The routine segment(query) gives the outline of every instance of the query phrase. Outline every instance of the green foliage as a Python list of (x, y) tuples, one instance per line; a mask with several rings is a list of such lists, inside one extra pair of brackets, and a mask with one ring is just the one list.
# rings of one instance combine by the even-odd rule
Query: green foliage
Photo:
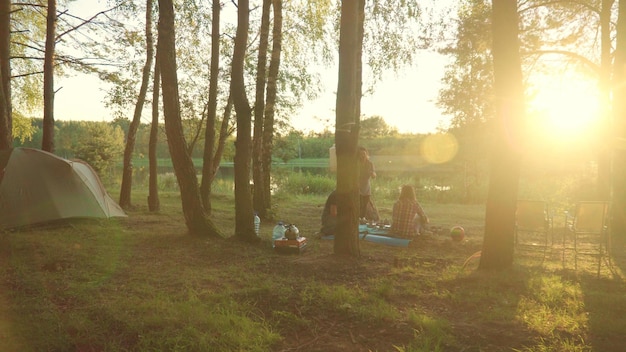
[(384, 137), (392, 135), (397, 134), (397, 129), (390, 127), (381, 116), (371, 116), (366, 118), (362, 118), (360, 122), (360, 127), (359, 134), (361, 138), (365, 138)]
[(303, 158), (329, 158), (329, 150), (334, 143), (334, 135), (311, 134), (306, 136), (300, 141), (300, 145), (302, 153)]
[(483, 0), (465, 0), (459, 7), (458, 13), (459, 23), (454, 42), (440, 52), (452, 56), (454, 61), (446, 67), (446, 71), (442, 80), (444, 87), (440, 92), (437, 105), (443, 109), (445, 113), (452, 116), (451, 127), (458, 127), (468, 125), (478, 125), (492, 118), (495, 112), (493, 97), (493, 75), (491, 51), (491, 6), (489, 1)]
[(314, 175), (304, 172), (295, 172), (286, 169), (274, 168), (275, 175), (274, 179), (276, 183), (277, 193), (288, 195), (305, 195), (309, 194), (322, 195), (327, 195), (336, 188), (336, 181), (326, 175)]
[(423, 48), (429, 45), (429, 27), (423, 24), (420, 17), (422, 9), (418, 1), (392, 0), (384, 3), (378, 2), (366, 2), (365, 9), (366, 16), (363, 53), (366, 53), (363, 58), (365, 66), (372, 70), (374, 77), (379, 78), (385, 70), (390, 69), (396, 70), (405, 65), (412, 63), (417, 48)]
[(28, 141), (32, 139), (34, 134), (36, 130), (32, 123), (31, 119), (26, 118), (18, 112), (13, 114), (12, 119), (13, 134), (14, 138), (22, 142)]
[(42, 92), (43, 88), (42, 64), (43, 60), (43, 43), (45, 42), (46, 20), (45, 10), (41, 11), (40, 7), (25, 2), (21, 4), (17, 3), (13, 5), (11, 15), (11, 38), (10, 42), (11, 64), (11, 93), (13, 113), (14, 118), (20, 119), (24, 116), (29, 116), (42, 108), (43, 100)]
[(272, 151), (273, 156), (277, 157), (285, 163), (292, 159), (297, 158), (302, 155), (301, 148), (301, 141), (303, 137), (301, 133), (295, 131), (291, 131), (285, 136), (278, 136), (278, 138), (274, 138), (274, 143)]
[(121, 156), (124, 146), (124, 135), (122, 130), (119, 126), (113, 127), (105, 122), (92, 122), (86, 124), (86, 133), (82, 134), (78, 139), (75, 151), (75, 157), (83, 160), (88, 163), (99, 173), (113, 166)]

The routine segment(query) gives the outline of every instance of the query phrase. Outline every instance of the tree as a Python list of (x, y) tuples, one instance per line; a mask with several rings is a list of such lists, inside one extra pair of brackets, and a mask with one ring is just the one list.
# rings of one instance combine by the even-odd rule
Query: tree
[(363, 24), (361, 15), (365, 0), (346, 1), (341, 4), (338, 80), (336, 111), (335, 141), (337, 160), (337, 191), (338, 221), (334, 244), (334, 253), (338, 255), (356, 257), (360, 255), (358, 236), (359, 194), (358, 183), (357, 148), (359, 133), (358, 97), (360, 80), (358, 76), (360, 63), (359, 53), (361, 49), (360, 35)]
[[(610, 123), (611, 119), (610, 112), (611, 100), (610, 96), (611, 92), (611, 64), (612, 60), (611, 49), (611, 10), (615, 0), (602, 0), (600, 14), (599, 14), (601, 33), (601, 42), (599, 88), (601, 92), (601, 119), (600, 138), (606, 140), (610, 138)], [(611, 152), (610, 147), (602, 150), (599, 156), (598, 165), (598, 194), (604, 199), (609, 199), (611, 195)]]
[(171, 0), (159, 0), (160, 19), (158, 27), (158, 40), (157, 55), (161, 72), (163, 104), (165, 119), (165, 126), (171, 158), (181, 193), (181, 199), (186, 225), (190, 234), (201, 236), (222, 237), (220, 232), (208, 217), (202, 205), (199, 192), (197, 178), (194, 165), (186, 145), (184, 137), (180, 112), (180, 105), (178, 92), (174, 18), (173, 4)]
[(252, 154), (253, 192), (253, 206), (255, 210), (261, 218), (267, 218), (267, 212), (265, 206), (265, 179), (263, 176), (263, 137), (266, 79), (267, 55), (269, 37), (270, 9), (272, 4), (272, 0), (262, 0), (262, 6), (261, 25), (258, 52), (255, 92), (254, 117), (254, 129)]
[(613, 116), (613, 137), (614, 142), (621, 141), (622, 148), (614, 148), (612, 161), (613, 167), (612, 184), (613, 198), (611, 222), (610, 226), (614, 234), (618, 233), (623, 241), (626, 227), (626, 185), (624, 182), (626, 175), (626, 150), (623, 146), (623, 141), (626, 140), (626, 73), (623, 68), (626, 67), (626, 0), (619, 0), (615, 57), (613, 67), (613, 80), (612, 84), (614, 105)]
[(153, 212), (160, 210), (160, 203), (158, 194), (157, 163), (157, 147), (159, 127), (159, 115), (160, 73), (160, 68), (158, 59), (156, 57), (154, 67), (153, 88), (152, 111), (152, 120), (150, 129), (149, 148), (149, 189), (148, 202), (149, 210)]
[(42, 150), (54, 153), (54, 75), (56, 32), (56, 24), (57, 20), (56, 7), (56, 0), (48, 0), (47, 13), (47, 24), (44, 60), (44, 83), (43, 87), (44, 105), (44, 109), (43, 120), (44, 118), (43, 133)]
[(268, 73), (266, 95), (266, 102), (263, 115), (264, 113), (263, 125), (261, 166), (262, 170), (263, 200), (261, 207), (266, 210), (271, 209), (271, 182), (272, 152), (274, 140), (275, 128), (275, 113), (277, 102), (279, 74), (279, 70), (281, 61), (282, 50), (283, 32), (282, 28), (283, 24), (283, 15), (282, 0), (272, 0), (274, 19), (272, 33), (272, 46), (270, 63)]
[(11, 0), (0, 0), (0, 150), (10, 148), (13, 142), (12, 133), (12, 120), (11, 88), (10, 49), (10, 36)]
[(244, 62), (247, 44), (249, 24), (249, 0), (238, 0), (237, 21), (237, 27), (233, 55), (231, 75), (231, 92), (236, 113), (237, 129), (235, 160), (234, 158), (235, 205), (236, 217), (235, 235), (237, 239), (248, 241), (259, 241), (254, 231), (252, 199), (249, 180), (251, 152), (251, 121), (252, 115), (245, 89), (244, 74)]
[(396, 129), (389, 126), (381, 116), (370, 116), (361, 120), (360, 125), (360, 136), (363, 138), (372, 138), (385, 136), (389, 136), (398, 132)]
[(83, 160), (90, 164), (98, 173), (102, 173), (106, 171), (114, 165), (123, 149), (124, 139), (124, 134), (119, 126), (113, 126), (103, 122), (78, 122), (84, 126), (78, 139), (75, 148), (75, 157)]
[(132, 158), (135, 147), (136, 134), (141, 120), (141, 116), (148, 88), (150, 76), (150, 71), (152, 67), (152, 59), (154, 54), (153, 49), (152, 26), (152, 0), (146, 0), (145, 28), (146, 48), (146, 61), (142, 71), (142, 80), (133, 115), (133, 118), (130, 124), (126, 139), (126, 144), (124, 152), (122, 176), (122, 181), (120, 191), (119, 205), (126, 209), (132, 206), (131, 199), (132, 177), (133, 172), (132, 165)]
[(520, 168), (520, 155), (517, 147), (521, 141), (520, 136), (525, 107), (519, 46), (517, 2), (509, 0), (492, 0), (492, 22), (494, 77), (494, 88), (496, 103), (496, 117), (493, 122), (495, 141), (492, 151), (491, 167), (485, 217), (485, 232), (481, 259), (479, 269), (484, 270), (504, 269), (511, 267), (513, 260), (515, 214)]
[(444, 88), (440, 90), (437, 105), (443, 109), (445, 113), (452, 116), (451, 123), (452, 128), (464, 126), (476, 126), (481, 125), (492, 118), (495, 110), (493, 104), (493, 82), (492, 59), (489, 50), (492, 41), (489, 28), (491, 24), (491, 7), (486, 0), (471, 0), (459, 5), (459, 22), (457, 32), (452, 45), (442, 49), (441, 53), (452, 56), (454, 61), (447, 66), (443, 79)]
[(219, 159), (216, 160), (214, 156), (215, 142), (215, 135), (217, 108), (218, 85), (220, 56), (220, 19), (221, 5), (219, 1), (214, 0), (212, 4), (211, 56), (209, 92), (205, 133), (201, 190), (201, 197), (205, 208), (210, 214), (211, 210), (210, 193), (211, 195), (211, 185), (215, 175), (219, 163)]

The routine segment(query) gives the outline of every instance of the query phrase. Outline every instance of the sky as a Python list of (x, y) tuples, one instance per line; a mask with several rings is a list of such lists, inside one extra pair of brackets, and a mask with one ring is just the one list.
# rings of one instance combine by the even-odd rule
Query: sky
[[(443, 116), (441, 111), (435, 104), (441, 86), (440, 82), (444, 72), (446, 57), (431, 51), (420, 50), (413, 65), (403, 68), (398, 72), (386, 72), (382, 80), (375, 85), (373, 93), (363, 97), (361, 103), (362, 115), (366, 117), (379, 115), (391, 126), (404, 133), (426, 133), (435, 132), (438, 126), (447, 124), (449, 117)], [(55, 97), (55, 117), (59, 120), (74, 120), (110, 121), (113, 115), (104, 107), (107, 86), (99, 82), (97, 77), (81, 74), (70, 77), (55, 77), (55, 86), (58, 91)], [(317, 99), (305, 102), (291, 119), (294, 128), (303, 131), (317, 131), (334, 126), (337, 82), (337, 67), (329, 67), (321, 73), (324, 84), (321, 95)], [(103, 2), (91, 0), (78, 0), (73, 10), (86, 16), (98, 11), (92, 7)], [(132, 119), (132, 110), (128, 117)]]
[[(430, 52), (419, 53), (415, 65), (401, 69), (399, 73), (387, 72), (380, 83), (376, 83), (373, 94), (362, 97), (362, 114), (366, 117), (377, 115), (383, 117), (387, 124), (405, 133), (425, 133), (434, 132), (441, 123), (446, 124), (448, 119), (436, 105), (436, 101), (446, 61), (444, 56)], [(108, 121), (113, 118), (104, 105), (106, 86), (100, 83), (96, 76), (81, 75), (70, 77), (59, 77), (55, 79), (55, 86), (59, 90), (55, 97), (55, 116), (60, 120), (79, 120)], [(307, 101), (291, 120), (294, 128), (302, 131), (321, 130), (329, 123), (320, 120), (334, 122), (337, 82), (336, 69), (330, 68), (324, 74), (322, 93), (318, 99)]]
[[(363, 96), (361, 103), (361, 110), (363, 117), (380, 116), (391, 126), (404, 133), (426, 133), (435, 132), (442, 122), (445, 126), (450, 118), (443, 115), (441, 109), (436, 106), (436, 101), (441, 85), (441, 81), (447, 61), (446, 57), (437, 53), (428, 51), (420, 51), (414, 64), (397, 72), (387, 72), (379, 83), (375, 85), (373, 93)], [(311, 126), (320, 127), (319, 121), (316, 117), (334, 122), (337, 84), (337, 67), (328, 69), (322, 95), (318, 99), (306, 102), (292, 122), (295, 128), (306, 131), (311, 130)]]

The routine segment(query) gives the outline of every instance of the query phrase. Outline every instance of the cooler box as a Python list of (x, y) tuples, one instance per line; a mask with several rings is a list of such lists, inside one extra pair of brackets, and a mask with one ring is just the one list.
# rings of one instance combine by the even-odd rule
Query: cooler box
[(275, 251), (282, 254), (297, 254), (301, 253), (305, 249), (307, 245), (307, 241), (306, 237), (299, 237), (294, 240), (290, 240), (285, 238), (281, 239), (277, 239), (274, 241)]

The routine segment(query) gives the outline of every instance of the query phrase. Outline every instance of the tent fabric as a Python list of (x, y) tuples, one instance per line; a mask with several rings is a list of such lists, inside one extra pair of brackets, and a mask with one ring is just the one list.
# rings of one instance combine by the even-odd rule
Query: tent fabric
[(96, 173), (87, 163), (79, 160), (68, 160), (44, 151), (30, 148), (13, 148), (0, 151), (0, 229), (6, 229), (70, 218), (98, 218), (125, 217), (126, 215), (119, 205), (109, 196)]

